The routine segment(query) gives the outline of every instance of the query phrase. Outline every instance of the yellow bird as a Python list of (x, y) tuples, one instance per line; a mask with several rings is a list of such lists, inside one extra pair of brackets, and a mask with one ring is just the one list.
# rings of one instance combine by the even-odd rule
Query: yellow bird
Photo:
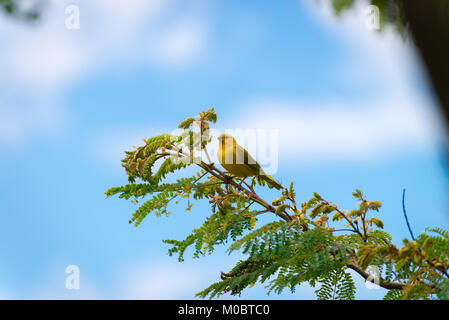
[(283, 187), (273, 178), (265, 173), (261, 167), (251, 155), (244, 148), (237, 144), (236, 140), (231, 135), (225, 134), (221, 134), (218, 138), (219, 142), (219, 146), (217, 154), (217, 157), (221, 165), (230, 173), (238, 177), (244, 178), (249, 177), (255, 177), (266, 182), (270, 188), (282, 189)]

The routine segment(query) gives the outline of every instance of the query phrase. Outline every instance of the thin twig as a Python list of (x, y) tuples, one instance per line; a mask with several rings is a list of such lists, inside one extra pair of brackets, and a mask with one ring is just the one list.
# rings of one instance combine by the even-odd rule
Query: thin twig
[(405, 193), (406, 189), (404, 187), (403, 191), (402, 200), (402, 205), (403, 211), (405, 218), (407, 226), (413, 240), (415, 240), (415, 238), (414, 236), (411, 228), (409, 222), (405, 207)]
[[(347, 217), (343, 211), (341, 211), (335, 204), (335, 209), (339, 214), (343, 216), (345, 220), (349, 223), (355, 232), (356, 233), (362, 238), (362, 240), (366, 241), (366, 239), (362, 233), (356, 228), (351, 220), (348, 216)], [(328, 206), (330, 203), (326, 201), (325, 202)]]
[(347, 231), (355, 233), (357, 233), (357, 231), (350, 229), (338, 229), (336, 230), (331, 230), (334, 232), (340, 232)]
[[(237, 189), (247, 194), (249, 198), (253, 200), (267, 209), (267, 212), (271, 212), (276, 214), (280, 217), (286, 221), (291, 221), (292, 217), (288, 213), (284, 212), (276, 213), (276, 209), (271, 205), (261, 198), (252, 190), (252, 191), (245, 188), (240, 185), (233, 180), (232, 177), (225, 174), (214, 165), (214, 163), (206, 163), (202, 161), (196, 164), (212, 175), (226, 184), (234, 186)], [(181, 151), (184, 156), (190, 156), (183, 151)], [(171, 153), (166, 155), (172, 155)]]
[[(276, 213), (276, 209), (271, 205), (261, 198), (255, 193), (251, 192), (252, 191), (246, 189), (234, 181), (231, 177), (226, 175), (213, 164), (207, 164), (202, 161), (199, 165), (217, 178), (228, 184), (233, 186), (239, 190), (245, 192), (248, 196), (251, 199), (258, 203), (264, 207), (269, 211), (276, 214)], [(293, 217), (284, 212), (282, 212), (277, 214), (279, 216), (286, 221), (291, 221)]]
[(249, 205), (244, 208), (245, 209), (240, 212), (245, 213), (246, 209), (247, 211), (251, 205), (254, 204), (255, 201), (252, 201)]

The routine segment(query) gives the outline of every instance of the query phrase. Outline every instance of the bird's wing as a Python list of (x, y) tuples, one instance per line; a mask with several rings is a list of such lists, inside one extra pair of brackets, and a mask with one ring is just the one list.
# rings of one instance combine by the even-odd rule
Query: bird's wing
[(249, 153), (247, 150), (240, 146), (238, 146), (243, 152), (244, 158), (244, 162), (251, 170), (255, 172), (256, 175), (263, 174), (264, 174), (263, 170), (262, 170), (260, 165), (257, 162)]

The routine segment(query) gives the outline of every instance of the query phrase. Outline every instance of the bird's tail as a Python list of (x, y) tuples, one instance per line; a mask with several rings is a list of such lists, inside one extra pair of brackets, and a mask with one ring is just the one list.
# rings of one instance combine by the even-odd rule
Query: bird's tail
[(269, 175), (260, 175), (259, 177), (258, 175), (259, 183), (262, 179), (262, 181), (266, 182), (267, 185), (271, 188), (275, 188), (279, 190), (283, 188), (283, 186), (277, 182), (274, 178)]

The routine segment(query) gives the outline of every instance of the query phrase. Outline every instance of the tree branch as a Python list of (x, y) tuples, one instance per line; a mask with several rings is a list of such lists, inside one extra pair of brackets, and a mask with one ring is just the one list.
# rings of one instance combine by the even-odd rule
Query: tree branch
[(403, 290), (406, 286), (406, 284), (398, 282), (389, 282), (381, 278), (379, 278), (377, 282), (371, 274), (362, 269), (355, 261), (347, 265), (347, 267), (355, 271), (360, 275), (366, 280), (375, 284), (378, 284), (380, 287), (391, 290), (394, 289)]
[[(411, 32), (413, 39), (420, 54), (436, 94), (441, 106), (441, 110), (446, 122), (446, 133), (448, 133), (447, 128), (449, 121), (449, 90), (447, 90), (449, 86), (449, 66), (448, 62), (449, 52), (449, 26), (447, 5), (445, 1), (433, 0), (400, 0), (401, 4)], [(445, 4), (446, 8), (442, 8)]]
[[(209, 164), (205, 163), (206, 162), (202, 162), (198, 165), (207, 171), (218, 179), (222, 180), (226, 184), (228, 184), (233, 186), (239, 190), (246, 193), (248, 197), (256, 202), (262, 206), (266, 208), (267, 211), (271, 212), (276, 214), (276, 210), (273, 206), (268, 203), (255, 193), (243, 187), (232, 179), (232, 177), (228, 176), (216, 167), (213, 163)], [(277, 214), (277, 215), (286, 221), (291, 221), (293, 220), (291, 216), (285, 212), (281, 212)]]

